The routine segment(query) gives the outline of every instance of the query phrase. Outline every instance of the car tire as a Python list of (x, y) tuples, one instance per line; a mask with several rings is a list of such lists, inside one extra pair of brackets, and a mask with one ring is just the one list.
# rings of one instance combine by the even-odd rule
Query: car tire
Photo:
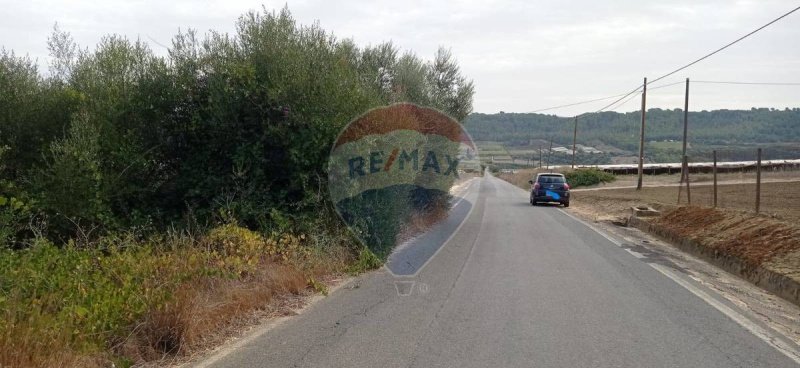
[(534, 199), (530, 199), (530, 203), (532, 206), (536, 206), (537, 204), (537, 203)]
[(569, 207), (569, 202), (564, 202), (562, 203), (565, 208), (568, 207)]

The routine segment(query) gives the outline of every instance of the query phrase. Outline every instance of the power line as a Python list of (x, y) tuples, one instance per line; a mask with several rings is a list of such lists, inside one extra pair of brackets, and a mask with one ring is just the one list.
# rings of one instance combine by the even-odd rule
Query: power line
[(579, 105), (606, 100), (613, 98), (622, 97), (629, 95), (627, 94), (619, 94), (617, 95), (609, 96), (605, 97), (582, 101), (579, 102), (562, 105), (555, 106), (536, 110), (529, 113), (536, 113), (565, 107), (569, 107)]
[[(605, 109), (613, 110), (625, 104), (636, 96), (635, 95), (629, 98), (623, 102), (615, 106), (613, 106), (618, 102), (635, 93), (642, 90), (642, 86), (640, 85), (635, 89), (627, 94), (623, 95), (622, 97), (608, 105), (594, 112), (597, 113), (607, 110)], [(668, 87), (684, 83), (683, 81), (679, 81), (672, 83), (668, 84), (654, 87), (650, 87), (649, 90), (654, 90)], [(610, 105), (615, 107), (609, 109)]]
[[(586, 103), (599, 101), (616, 97), (620, 97), (619, 98), (607, 105), (600, 109), (593, 112), (593, 113), (597, 113), (602, 112), (608, 109), (612, 106), (614, 107), (609, 110), (613, 110), (623, 105), (632, 99), (633, 97), (628, 98), (628, 99), (621, 103), (619, 102), (628, 97), (642, 90), (642, 85), (639, 85), (633, 90), (625, 94), (616, 95), (601, 99), (598, 99), (586, 102)], [(665, 85), (658, 86), (649, 88), (652, 90), (668, 87), (679, 84), (684, 83), (683, 81), (679, 81)], [(590, 113), (583, 113), (576, 116), (579, 117)], [(554, 107), (549, 109), (554, 109), (558, 107)], [(618, 103), (620, 104), (615, 106)]]
[[(634, 94), (627, 99), (620, 103), (609, 108), (610, 104), (602, 109), (596, 112), (600, 112), (606, 110), (606, 108), (609, 110), (615, 110), (626, 104), (634, 98), (638, 96)], [(677, 81), (669, 84), (652, 87), (648, 87), (648, 91), (650, 91), (669, 87), (685, 83), (684, 81)], [(641, 90), (641, 86), (635, 90), (632, 92), (637, 92)]]
[[(702, 57), (657, 78), (648, 83), (648, 85), (659, 81), (706, 59), (718, 53), (760, 31), (800, 9), (800, 7), (797, 7), (762, 26), (727, 44)], [(632, 94), (638, 91), (641, 87), (641, 85), (631, 92), (595, 99), (545, 108), (530, 112), (535, 113), (552, 110), (560, 108), (580, 105), (609, 99), (618, 97), (618, 99), (595, 112), (601, 112), (621, 101)], [(739, 84), (787, 85), (798, 85), (794, 83), (769, 83), (747, 82), (726, 82), (704, 81), (693, 81), (699, 83)], [(672, 84), (651, 88), (652, 89), (663, 88), (683, 82), (677, 82)], [(577, 116), (582, 116), (588, 113), (584, 113)]]
[(615, 110), (626, 104), (634, 98), (639, 96), (635, 95), (634, 95), (629, 98), (621, 103), (609, 109), (610, 110)]
[(648, 87), (648, 91), (656, 90), (659, 89), (669, 87), (676, 85), (683, 84), (686, 82), (684, 81), (678, 81), (676, 82), (664, 85), (653, 87)]
[[(691, 83), (716, 84), (752, 85), (783, 86), (800, 86), (800, 83), (788, 82), (748, 82), (726, 81), (716, 81), (696, 80), (692, 80)], [(607, 110), (613, 111), (625, 105), (638, 95), (630, 96), (630, 94), (625, 95), (616, 95), (619, 96), (625, 96), (615, 102), (615, 103), (629, 96), (630, 97), (615, 105), (613, 103), (595, 112), (601, 112)], [(652, 87), (648, 87), (648, 92), (677, 85), (683, 85), (686, 81), (678, 81), (668, 84)], [(641, 90), (641, 86), (635, 90), (632, 92), (637, 92)], [(579, 115), (580, 116), (585, 115), (586, 113)]]
[(652, 82), (656, 82), (662, 79), (672, 75), (693, 65), (723, 50), (739, 42), (763, 29), (767, 27), (800, 9), (799, 6), (764, 25), (739, 38), (712, 52), (698, 59), (675, 70), (653, 80)]
[[(638, 85), (635, 89), (628, 93), (624, 95), (620, 98), (598, 110), (594, 113), (598, 113), (603, 111), (609, 107), (617, 103), (627, 97), (641, 90), (642, 89), (642, 85)], [(585, 114), (582, 114), (578, 116), (581, 116)]]
[(800, 83), (788, 82), (749, 82), (727, 81), (714, 81), (696, 80), (692, 80), (692, 83), (718, 84), (722, 84), (745, 85), (758, 85), (781, 86), (800, 86)]

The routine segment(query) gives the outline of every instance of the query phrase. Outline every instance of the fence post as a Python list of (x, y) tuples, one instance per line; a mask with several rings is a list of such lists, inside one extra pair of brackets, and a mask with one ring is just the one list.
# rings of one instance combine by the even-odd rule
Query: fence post
[(761, 169), (762, 149), (758, 147), (757, 152), (757, 162), (756, 169), (757, 173), (756, 188), (756, 196), (755, 211), (757, 215), (760, 211), (760, 205), (761, 183)]
[(713, 150), (713, 207), (716, 208), (717, 206), (717, 157), (716, 150)]

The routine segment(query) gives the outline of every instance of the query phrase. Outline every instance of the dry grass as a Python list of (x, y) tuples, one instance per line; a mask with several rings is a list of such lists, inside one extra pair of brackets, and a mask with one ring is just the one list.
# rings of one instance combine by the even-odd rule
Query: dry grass
[(434, 206), (430, 211), (419, 211), (412, 215), (408, 222), (404, 224), (403, 228), (401, 230), (397, 235), (396, 240), (397, 244), (401, 244), (426, 231), (447, 217), (450, 209), (444, 205), (439, 206)]
[(59, 332), (42, 336), (40, 328), (46, 328), (35, 323), (20, 323), (10, 327), (5, 336), (0, 336), (0, 367), (52, 367), (56, 368), (65, 367), (103, 367), (103, 357), (82, 354), (71, 348), (68, 334)]
[[(163, 245), (132, 244), (129, 250), (107, 254), (74, 249), (44, 248), (39, 256), (10, 253), (6, 255), (18, 258), (14, 267), (35, 267), (37, 272), (28, 272), (46, 283), (5, 283), (12, 288), (9, 294), (0, 294), (0, 302), (3, 319), (0, 323), (0, 367), (97, 367), (138, 365), (163, 366), (187, 359), (223, 342), (246, 326), (258, 323), (266, 318), (292, 314), (304, 304), (307, 296), (325, 290), (327, 282), (340, 276), (355, 259), (352, 249), (347, 248), (349, 234), (324, 232), (308, 236), (287, 234), (268, 238), (242, 228), (228, 225), (211, 230), (206, 236), (166, 240), (168, 244), (182, 244), (175, 249)], [(125, 321), (118, 332), (87, 332), (86, 320), (104, 321), (106, 308), (114, 312), (126, 311), (114, 321)], [(122, 278), (119, 285), (108, 284), (101, 297), (93, 284), (79, 281), (97, 275), (101, 281), (109, 274), (138, 275), (132, 279)], [(122, 288), (136, 291), (133, 299), (142, 301), (147, 307), (141, 314), (115, 296)], [(92, 308), (78, 320), (69, 312), (82, 305), (103, 305), (99, 312)], [(47, 280), (57, 274), (59, 286), (53, 290)], [(82, 271), (68, 272), (84, 262), (91, 266)], [(58, 260), (58, 274), (45, 260)], [(45, 297), (53, 301), (40, 308), (35, 307)], [(75, 293), (89, 295), (84, 299), (75, 299)], [(29, 296), (32, 287), (43, 288)], [(24, 272), (18, 277), (30, 277)]]
[(220, 343), (242, 326), (253, 322), (260, 315), (283, 315), (291, 313), (290, 309), (281, 308), (281, 301), (288, 295), (299, 295), (307, 289), (307, 279), (304, 274), (294, 267), (269, 263), (259, 268), (258, 272), (243, 280), (229, 280), (209, 278), (186, 284), (177, 291), (173, 301), (147, 314), (131, 336), (117, 347), (120, 353), (138, 363), (161, 360), (166, 356), (190, 356)]
[(530, 185), (528, 182), (534, 178), (537, 173), (544, 172), (552, 172), (552, 170), (548, 170), (544, 169), (535, 168), (533, 169), (525, 169), (517, 170), (512, 173), (506, 173), (502, 172), (496, 174), (497, 177), (502, 179), (518, 187), (525, 189), (530, 189)]

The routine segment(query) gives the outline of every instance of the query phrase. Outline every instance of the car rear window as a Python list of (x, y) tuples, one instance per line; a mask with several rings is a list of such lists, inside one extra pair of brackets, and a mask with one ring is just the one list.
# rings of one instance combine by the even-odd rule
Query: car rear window
[(562, 176), (548, 175), (538, 176), (538, 182), (541, 183), (545, 184), (554, 183), (565, 183), (565, 178)]

